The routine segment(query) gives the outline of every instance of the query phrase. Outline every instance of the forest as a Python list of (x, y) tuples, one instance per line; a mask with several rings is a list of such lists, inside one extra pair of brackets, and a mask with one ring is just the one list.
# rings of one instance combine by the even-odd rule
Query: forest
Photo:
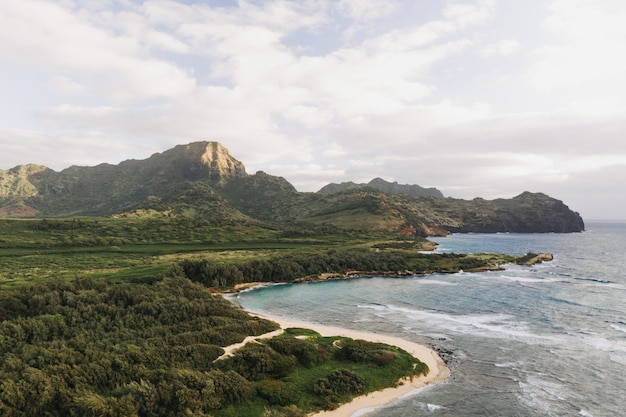
[(201, 283), (209, 287), (233, 287), (237, 284), (248, 282), (289, 282), (306, 277), (327, 273), (342, 274), (352, 271), (369, 274), (424, 274), (437, 272), (444, 273), (490, 267), (490, 258), (451, 254), (434, 254), (391, 252), (381, 252), (359, 249), (341, 251), (333, 250), (311, 254), (293, 254), (265, 259), (226, 263), (207, 260), (183, 260), (179, 264), (186, 276), (193, 281)]
[[(225, 351), (222, 347), (242, 341), (247, 335), (260, 335), (276, 329), (276, 323), (251, 316), (221, 297), (213, 294), (204, 286), (172, 272), (143, 282), (111, 283), (86, 279), (41, 283), (16, 289), (0, 289), (0, 415), (8, 417), (55, 416), (135, 416), (140, 417), (173, 416), (302, 416), (313, 410), (333, 408), (353, 396), (395, 384), (400, 378), (427, 372), (427, 368), (409, 354), (394, 347), (342, 338), (343, 349), (333, 349), (334, 338), (325, 338), (297, 329), (259, 344), (249, 344), (228, 359), (215, 361)], [(296, 338), (302, 331), (308, 339)]]

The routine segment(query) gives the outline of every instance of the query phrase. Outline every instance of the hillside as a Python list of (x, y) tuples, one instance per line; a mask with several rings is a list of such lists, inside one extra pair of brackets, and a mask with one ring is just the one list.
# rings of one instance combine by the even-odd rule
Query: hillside
[(92, 167), (73, 166), (59, 172), (41, 166), (29, 165), (16, 167), (7, 171), (0, 171), (0, 216), (5, 217), (64, 217), (82, 215), (106, 215), (141, 209), (164, 211), (174, 210), (178, 214), (188, 211), (210, 214), (219, 218), (243, 218), (241, 214), (230, 206), (213, 188), (226, 180), (248, 176), (243, 164), (232, 157), (223, 146), (215, 142), (198, 142), (185, 145), (180, 145), (144, 160), (127, 160), (118, 165), (102, 164)]
[[(200, 217), (216, 223), (231, 222), (257, 222), (284, 225), (302, 224), (358, 230), (372, 230), (424, 236), (454, 232), (578, 232), (584, 230), (583, 219), (560, 201), (541, 193), (523, 193), (512, 199), (485, 200), (478, 198), (470, 201), (446, 198), (436, 189), (425, 189), (416, 185), (400, 185), (375, 178), (368, 184), (330, 184), (317, 193), (298, 192), (286, 179), (260, 171), (253, 175), (247, 173), (243, 163), (231, 156), (227, 149), (217, 142), (197, 142), (178, 146), (143, 160), (128, 160), (117, 165), (103, 164), (92, 167), (73, 166), (59, 172), (37, 165), (23, 165), (4, 171), (0, 169), (0, 217), (64, 217), (88, 215), (112, 215), (137, 212), (171, 216)], [(433, 195), (414, 197), (421, 190)]]
[(374, 178), (368, 183), (364, 183), (344, 182), (339, 184), (333, 183), (327, 185), (321, 188), (317, 193), (324, 194), (330, 194), (355, 189), (372, 188), (386, 194), (395, 195), (397, 194), (406, 195), (413, 197), (427, 197), (444, 198), (443, 192), (435, 188), (426, 188), (413, 184), (399, 184), (396, 182), (388, 182), (381, 178)]

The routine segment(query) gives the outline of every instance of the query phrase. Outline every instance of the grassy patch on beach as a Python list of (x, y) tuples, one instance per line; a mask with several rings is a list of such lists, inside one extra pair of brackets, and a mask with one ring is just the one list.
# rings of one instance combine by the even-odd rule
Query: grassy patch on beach
[[(402, 349), (393, 346), (342, 337), (324, 337), (306, 330), (307, 336), (302, 337), (300, 328), (298, 332), (299, 337), (293, 337), (293, 331), (266, 341), (259, 345), (248, 345), (239, 351), (231, 358), (220, 363), (219, 367), (223, 372), (236, 371), (255, 383), (257, 394), (263, 399), (240, 405), (233, 404), (215, 414), (222, 417), (254, 415), (269, 407), (276, 407), (294, 405), (301, 411), (308, 412), (324, 409), (333, 409), (354, 397), (396, 385), (401, 378), (407, 377), (411, 378), (428, 372), (428, 367)], [(257, 409), (256, 413), (251, 413), (251, 409)]]

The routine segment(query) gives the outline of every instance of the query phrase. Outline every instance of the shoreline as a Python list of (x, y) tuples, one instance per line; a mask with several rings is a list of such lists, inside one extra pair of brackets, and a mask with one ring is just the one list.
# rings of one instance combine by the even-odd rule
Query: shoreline
[[(436, 270), (351, 270), (344, 273), (331, 272), (309, 275), (282, 282), (260, 282), (256, 281), (239, 283), (234, 285), (233, 289), (227, 290), (216, 288), (214, 292), (222, 294), (235, 294), (242, 291), (251, 290), (261, 285), (284, 284), (296, 284), (310, 282), (317, 282), (377, 276), (400, 277), (407, 277), (421, 275), (429, 275), (437, 273), (442, 274), (453, 274), (461, 272), (465, 272), (472, 273), (477, 272), (500, 271), (507, 270), (503, 265), (516, 263), (515, 261), (499, 263), (463, 270), (446, 270), (442, 271)], [(535, 255), (517, 265), (531, 266), (545, 262), (551, 262), (554, 257), (552, 253), (539, 252), (532, 255)]]
[(301, 322), (280, 317), (267, 315), (252, 311), (244, 310), (249, 314), (276, 322), (283, 329), (292, 327), (312, 329), (323, 336), (340, 336), (382, 343), (399, 347), (403, 349), (421, 361), (427, 364), (430, 372), (425, 376), (421, 375), (410, 379), (406, 378), (399, 381), (397, 386), (369, 393), (365, 395), (353, 398), (350, 402), (340, 405), (337, 409), (317, 412), (307, 415), (311, 417), (342, 417), (361, 416), (377, 408), (418, 391), (430, 385), (443, 382), (449, 378), (451, 373), (442, 358), (432, 349), (423, 345), (405, 340), (397, 337), (312, 323)]

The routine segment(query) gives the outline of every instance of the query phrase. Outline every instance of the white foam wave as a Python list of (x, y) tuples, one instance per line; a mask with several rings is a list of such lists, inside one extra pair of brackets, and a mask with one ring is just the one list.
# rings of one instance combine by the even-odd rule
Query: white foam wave
[(432, 404), (428, 403), (427, 406), (428, 410), (432, 412), (445, 408), (446, 407), (444, 407), (440, 405)]
[(626, 355), (611, 354), (610, 353), (609, 358), (612, 362), (618, 363), (624, 365), (626, 365)]
[(544, 336), (533, 333), (529, 330), (527, 323), (514, 320), (514, 316), (503, 314), (459, 315), (455, 315), (423, 310), (419, 310), (401, 307), (391, 306), (386, 306), (386, 310), (376, 308), (381, 316), (386, 316), (393, 313), (399, 313), (411, 320), (419, 322), (428, 323), (429, 327), (434, 327), (460, 333), (492, 338), (519, 338), (527, 341), (530, 339), (553, 339), (550, 337)]
[(522, 391), (522, 395), (521, 400), (527, 404), (532, 408), (536, 410), (540, 410), (549, 411), (552, 407), (552, 403), (561, 403), (565, 401), (564, 395), (568, 395), (568, 393), (562, 385), (554, 382), (543, 380), (537, 376), (529, 376), (526, 382), (520, 381), (519, 385)]
[(417, 282), (421, 284), (441, 285), (448, 286), (454, 286), (458, 285), (458, 284), (446, 281), (437, 280), (431, 279), (421, 279), (417, 281)]
[(422, 387), (411, 390), (397, 398), (400, 400), (402, 400), (416, 395), (424, 391), (424, 390), (429, 387)]
[(587, 411), (583, 409), (582, 408), (579, 412), (579, 415), (585, 417), (593, 417), (593, 415)]
[(523, 364), (519, 362), (508, 362), (504, 363), (495, 363), (494, 366), (501, 368), (507, 368), (511, 369), (516, 370), (520, 369)]
[(368, 407), (366, 408), (361, 409), (350, 415), (350, 417), (359, 417), (368, 414), (373, 411), (377, 409), (372, 407)]
[(447, 407), (443, 407), (445, 406), (430, 403), (426, 403), (418, 401), (413, 402), (415, 408), (420, 410), (421, 411), (427, 411), (431, 413), (434, 413)]
[(581, 337), (582, 342), (600, 351), (608, 353), (608, 356), (611, 361), (622, 365), (626, 364), (626, 340), (613, 340), (595, 335)]
[(615, 330), (626, 333), (626, 328), (620, 326), (616, 324), (612, 324), (609, 326)]
[(588, 336), (584, 335), (581, 339), (584, 343), (599, 350), (606, 352), (626, 354), (626, 341), (608, 339), (597, 335)]
[(530, 278), (518, 276), (501, 275), (497, 278), (501, 278), (507, 280), (516, 282), (529, 283), (547, 283), (558, 282), (558, 280), (549, 278)]

